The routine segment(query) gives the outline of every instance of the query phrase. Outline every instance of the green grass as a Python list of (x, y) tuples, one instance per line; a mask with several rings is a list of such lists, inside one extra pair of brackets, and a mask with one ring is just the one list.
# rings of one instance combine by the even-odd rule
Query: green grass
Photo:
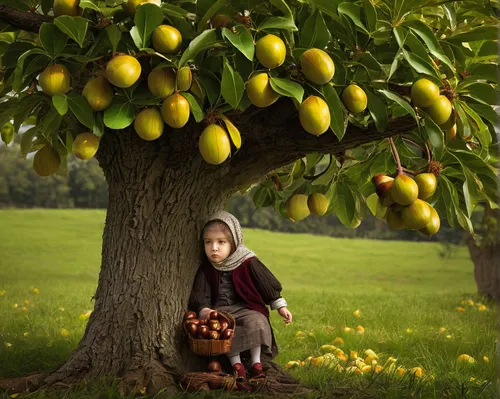
[[(494, 397), (496, 321), (496, 313), (489, 303), (487, 311), (479, 312), (475, 306), (461, 305), (461, 301), (471, 298), (476, 302), (473, 268), (466, 249), (456, 247), (449, 256), (443, 258), (441, 244), (341, 239), (307, 235), (292, 235), (245, 228), (245, 241), (282, 282), (284, 295), (294, 316), (294, 322), (286, 327), (274, 311), (271, 319), (280, 351), (276, 360), (283, 365), (292, 360), (300, 360), (321, 355), (320, 347), (338, 336), (345, 340), (340, 346), (346, 353), (371, 349), (380, 355), (382, 364), (390, 355), (398, 359), (396, 364), (408, 369), (418, 366), (423, 368), (425, 378), (415, 378), (407, 374), (401, 377), (387, 373), (355, 375), (335, 371), (327, 366), (294, 368), (289, 371), (308, 385), (318, 388), (324, 397), (331, 396), (333, 389), (351, 393), (349, 397), (399, 398), (414, 395), (424, 398), (439, 397)], [(0, 210), (0, 293), (6, 291), (0, 298), (0, 377), (20, 375), (33, 371), (52, 370), (65, 360), (78, 343), (84, 331), (86, 320), (81, 314), (92, 309), (91, 298), (96, 288), (100, 262), (104, 211), (72, 210)], [(66, 397), (95, 397), (95, 392), (106, 392), (102, 385), (95, 388), (78, 388)], [(463, 352), (476, 358), (477, 364), (466, 366), (458, 364), (456, 359)], [(344, 332), (343, 327), (365, 326), (365, 335)], [(306, 332), (306, 338), (296, 339), (296, 331)], [(112, 397), (117, 389), (110, 387), (105, 397)], [(361, 318), (355, 318), (351, 312), (360, 308)], [(457, 305), (466, 308), (464, 314), (456, 310)], [(61, 329), (66, 329), (70, 335), (62, 336)], [(448, 330), (444, 333), (438, 333), (440, 326)], [(489, 363), (483, 362), (483, 355), (490, 359)]]

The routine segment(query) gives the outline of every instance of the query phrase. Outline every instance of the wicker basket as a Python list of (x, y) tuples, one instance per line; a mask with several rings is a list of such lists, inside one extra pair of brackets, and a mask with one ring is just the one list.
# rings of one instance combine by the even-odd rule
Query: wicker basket
[(194, 338), (189, 334), (187, 330), (186, 324), (187, 323), (183, 322), (183, 328), (188, 338), (189, 347), (192, 352), (198, 355), (203, 356), (215, 356), (227, 353), (231, 350), (231, 344), (234, 336), (236, 325), (234, 317), (230, 314), (226, 312), (217, 310), (219, 314), (225, 317), (229, 324), (228, 328), (233, 329), (233, 333), (229, 339), (221, 340), (200, 339)]

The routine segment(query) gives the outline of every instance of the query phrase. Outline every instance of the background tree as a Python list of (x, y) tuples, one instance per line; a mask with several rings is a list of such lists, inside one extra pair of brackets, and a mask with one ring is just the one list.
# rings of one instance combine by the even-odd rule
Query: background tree
[[(2, 70), (0, 125), (7, 124), (6, 142), (31, 117), (37, 123), (20, 136), (23, 156), (35, 151), (34, 168), (39, 175), (66, 174), (68, 151), (86, 160), (95, 154), (108, 182), (109, 198), (103, 241), (102, 262), (94, 309), (81, 342), (66, 364), (44, 380), (48, 384), (108, 376), (121, 377), (124, 390), (146, 385), (150, 392), (171, 385), (176, 376), (196, 364), (184, 346), (180, 325), (199, 260), (198, 234), (208, 215), (222, 208), (232, 195), (260, 181), (255, 200), (258, 206), (273, 205), (281, 215), (297, 220), (307, 216), (312, 208), (317, 213), (334, 213), (345, 226), (355, 227), (371, 212), (388, 220), (392, 227), (408, 227), (432, 234), (439, 226), (439, 217), (472, 232), (470, 217), (477, 204), (483, 201), (496, 208), (498, 182), (495, 174), (497, 141), (492, 131), (497, 118), (491, 106), (497, 102), (497, 1), (386, 0), (372, 1), (306, 0), (176, 1), (148, 3), (82, 0), (30, 1), (0, 5)], [(438, 177), (435, 193), (424, 181), (418, 186), (409, 176), (426, 172)], [(369, 179), (376, 174), (377, 192)]]

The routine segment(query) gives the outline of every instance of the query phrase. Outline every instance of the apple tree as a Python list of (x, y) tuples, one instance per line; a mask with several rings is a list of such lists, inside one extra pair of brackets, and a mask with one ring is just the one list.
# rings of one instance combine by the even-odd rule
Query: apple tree
[(129, 387), (146, 386), (150, 392), (171, 385), (178, 375), (194, 366), (193, 357), (186, 349), (180, 326), (199, 261), (199, 232), (209, 214), (221, 209), (232, 195), (258, 185), (253, 199), (257, 207), (272, 206), (284, 217), (298, 221), (310, 214), (335, 214), (344, 225), (355, 228), (370, 214), (385, 219), (392, 228), (409, 228), (417, 234), (433, 235), (442, 220), (473, 233), (470, 217), (479, 202), (496, 210), (498, 197), (498, 142), (495, 134), (498, 69), (498, 0), (451, 1), (437, 0), (128, 0), (0, 0), (0, 123), (4, 143), (20, 133), (22, 156), (33, 154), (33, 168), (38, 175), (65, 174), (68, 153), (83, 159), (96, 157), (109, 185), (109, 202), (103, 236), (102, 261), (94, 309), (79, 345), (64, 365), (46, 378), (46, 385), (93, 379), (103, 376), (120, 377)]

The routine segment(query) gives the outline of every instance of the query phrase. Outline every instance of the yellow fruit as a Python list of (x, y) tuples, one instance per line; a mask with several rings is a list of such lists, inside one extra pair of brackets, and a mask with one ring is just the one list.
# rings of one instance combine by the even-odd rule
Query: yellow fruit
[(320, 193), (315, 193), (308, 196), (308, 201), (307, 201), (310, 212), (314, 214), (319, 216), (323, 216), (326, 212), (328, 208), (329, 204), (328, 200), (325, 195), (324, 195)]
[(427, 199), (433, 195), (437, 187), (437, 179), (433, 173), (421, 173), (416, 176), (414, 180), (417, 184), (418, 188), (418, 198), (423, 199)]
[(398, 367), (398, 370), (397, 368), (396, 373), (400, 376), (404, 375), (406, 373), (406, 369), (405, 369), (402, 367)]
[(352, 84), (345, 88), (341, 95), (342, 101), (347, 110), (353, 114), (362, 112), (366, 109), (367, 105), (367, 97), (365, 92), (357, 85)]
[(177, 90), (183, 91), (187, 91), (191, 87), (192, 81), (192, 73), (189, 67), (184, 67), (180, 69), (179, 69), (177, 73)]
[(161, 113), (164, 121), (170, 126), (174, 128), (181, 128), (189, 121), (190, 107), (189, 103), (181, 94), (177, 93), (172, 95), (165, 99), (162, 105)]
[(295, 194), (288, 199), (286, 203), (286, 207), (287, 213), (289, 217), (293, 221), (297, 222), (309, 216), (310, 212), (307, 202), (309, 196), (302, 194)]
[(260, 63), (267, 68), (273, 69), (282, 65), (285, 59), (286, 53), (286, 48), (284, 43), (282, 39), (272, 34), (268, 34), (257, 41), (256, 48), (256, 56)]
[(342, 345), (344, 344), (344, 340), (340, 337), (336, 337), (333, 341), (332, 344), (335, 345)]
[(434, 235), (435, 234), (439, 231), (440, 227), (440, 220), (439, 216), (437, 212), (433, 207), (429, 205), (431, 212), (431, 218), (427, 225), (423, 228), (418, 230), (425, 235), (430, 236)]
[(410, 370), (410, 374), (415, 375), (417, 377), (422, 377), (423, 375), (423, 369), (420, 367), (415, 367)]
[(109, 82), (115, 86), (122, 88), (127, 88), (131, 86), (139, 79), (141, 72), (141, 66), (137, 59), (128, 55), (119, 55), (109, 61), (106, 68), (106, 72)]
[(53, 12), (56, 17), (63, 15), (72, 16), (76, 16), (81, 15), (81, 10), (79, 7), (80, 0), (54, 0), (53, 7)]
[(65, 93), (69, 91), (70, 85), (70, 75), (68, 69), (63, 65), (58, 64), (54, 64), (46, 67), (43, 72), (39, 76), (39, 84), (43, 92), (49, 96), (52, 96), (57, 93)]
[(249, 98), (252, 104), (256, 106), (261, 108), (269, 106), (275, 102), (279, 98), (279, 94), (272, 90), (267, 73), (260, 73), (253, 76), (246, 84), (246, 91)]
[(319, 97), (315, 96), (309, 96), (301, 105), (299, 111), (299, 119), (302, 126), (307, 132), (318, 136), (327, 131), (330, 125), (330, 112), (327, 103)]
[(360, 310), (358, 309), (356, 310), (352, 313), (354, 317), (358, 317), (359, 319), (360, 315)]
[(164, 125), (161, 114), (157, 108), (146, 108), (139, 113), (136, 117), (134, 123), (134, 128), (138, 135), (143, 139), (147, 141), (151, 141), (156, 139), (160, 137), (163, 133)]
[(410, 205), (417, 199), (418, 195), (418, 186), (416, 182), (410, 177), (403, 174), (398, 174), (394, 180), (391, 189), (391, 196), (394, 201), (398, 204), (403, 205)]
[(417, 198), (413, 203), (405, 207), (401, 212), (402, 218), (407, 228), (417, 230), (426, 227), (431, 220), (431, 215), (432, 215), (430, 206), (424, 201)]
[(477, 307), (478, 311), (486, 311), (487, 309), (487, 307), (486, 306), (482, 304), (483, 305), (480, 305)]
[(152, 4), (156, 4), (157, 6), (161, 6), (161, 0), (128, 0), (126, 6), (127, 10), (131, 15), (135, 14), (137, 6), (141, 4), (151, 3)]
[(61, 161), (59, 154), (49, 144), (38, 150), (33, 159), (33, 168), (35, 172), (38, 176), (43, 177), (49, 176), (55, 173), (58, 169), (60, 165)]
[(364, 334), (365, 330), (363, 326), (359, 325), (355, 328), (355, 331), (356, 333), (361, 335)]
[(423, 78), (416, 81), (413, 85), (411, 89), (411, 99), (414, 105), (421, 108), (429, 107), (438, 97), (440, 93), (439, 87), (434, 83), (427, 79)]
[(97, 78), (89, 80), (85, 86), (83, 90), (83, 95), (86, 99), (93, 111), (101, 111), (107, 109), (111, 104), (113, 97), (113, 90), (110, 84), (106, 78), (102, 76), (98, 76)]
[(168, 68), (162, 68), (160, 69), (156, 69), (150, 72), (148, 76), (148, 87), (151, 93), (156, 97), (163, 99), (165, 99), (174, 93), (175, 89), (176, 79), (175, 75), (172, 69)]
[(1, 140), (7, 145), (9, 145), (12, 140), (14, 136), (14, 127), (12, 123), (11, 122), (7, 122), (1, 129)]
[(72, 149), (72, 153), (78, 158), (82, 160), (87, 160), (93, 157), (97, 151), (99, 146), (99, 138), (90, 132), (78, 134), (73, 143)]
[(457, 131), (457, 126), (456, 124), (451, 127), (451, 128), (446, 130), (446, 141), (448, 142), (452, 140), (456, 137)]
[(154, 29), (152, 37), (153, 46), (155, 50), (161, 53), (175, 53), (179, 51), (182, 44), (182, 38), (181, 34), (175, 27), (168, 25), (161, 25)]
[(448, 119), (445, 123), (440, 125), (440, 126), (443, 130), (447, 130), (452, 128), (452, 127), (456, 125), (457, 118), (455, 112), (452, 112), (452, 113)]
[(468, 364), (473, 364), (475, 363), (475, 359), (469, 355), (467, 354), (462, 354), (458, 356), (457, 361), (461, 362), (470, 363)]
[(425, 108), (425, 111), (436, 124), (440, 125), (445, 123), (449, 118), (452, 112), (452, 106), (450, 102), (446, 96), (441, 95), (427, 108)]
[(208, 163), (214, 165), (218, 165), (224, 162), (228, 157), (230, 153), (230, 140), (226, 131), (221, 127), (215, 124), (211, 124), (204, 129), (199, 140), (199, 148), (202, 158)]
[(406, 226), (403, 220), (400, 212), (396, 212), (392, 207), (388, 209), (386, 217), (387, 223), (391, 229), (396, 230), (400, 230), (406, 228)]
[(303, 53), (300, 59), (300, 63), (301, 69), (307, 80), (313, 83), (320, 85), (327, 83), (333, 78), (335, 70), (334, 63), (328, 54), (322, 50), (313, 48), (308, 50)]

